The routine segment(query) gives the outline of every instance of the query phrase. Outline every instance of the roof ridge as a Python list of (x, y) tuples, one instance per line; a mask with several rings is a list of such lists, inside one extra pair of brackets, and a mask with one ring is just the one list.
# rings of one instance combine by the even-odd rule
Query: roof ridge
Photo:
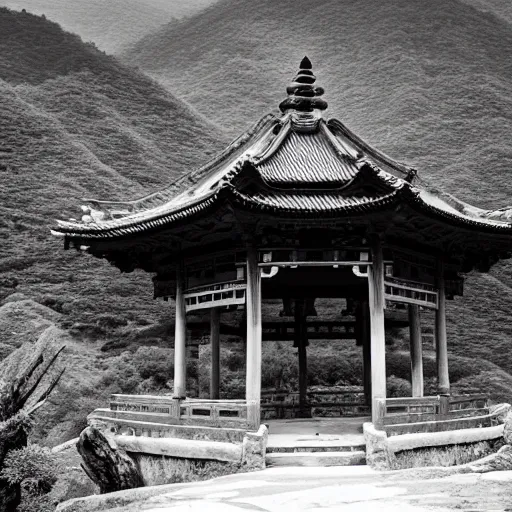
[(270, 144), (263, 152), (263, 153), (257, 156), (253, 156), (249, 158), (250, 163), (256, 166), (263, 163), (273, 156), (279, 149), (284, 141), (289, 136), (292, 131), (292, 123), (290, 119), (286, 118), (282, 124), (280, 130), (274, 139)]
[(327, 126), (336, 130), (338, 130), (351, 142), (357, 146), (359, 146), (367, 153), (381, 163), (398, 171), (408, 176), (411, 172), (416, 170), (412, 167), (390, 157), (381, 151), (371, 146), (351, 130), (344, 124), (336, 118), (330, 118), (327, 122)]
[[(200, 167), (188, 173), (182, 175), (176, 180), (162, 189), (151, 193), (134, 200), (124, 201), (106, 201), (87, 198), (81, 200), (96, 207), (103, 211), (107, 210), (112, 206), (124, 206), (130, 209), (131, 213), (144, 203), (156, 199), (163, 201), (169, 200), (171, 194), (178, 191), (179, 186), (188, 180), (196, 178), (191, 184), (197, 183), (206, 173), (222, 163), (237, 150), (245, 144), (246, 144), (271, 121), (280, 119), (273, 113), (268, 113), (255, 123), (251, 127), (236, 138), (222, 151)], [(150, 206), (155, 207), (155, 205)]]

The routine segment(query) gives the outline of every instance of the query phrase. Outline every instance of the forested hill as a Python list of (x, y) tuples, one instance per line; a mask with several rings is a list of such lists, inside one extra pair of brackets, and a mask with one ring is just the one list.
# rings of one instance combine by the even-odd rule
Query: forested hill
[(319, 85), (325, 86), (330, 116), (339, 118), (363, 138), (394, 157), (412, 163), (425, 180), (482, 206), (505, 206), (512, 201), (512, 147), (509, 142), (512, 125), (512, 26), (499, 17), (457, 0), (396, 0), (389, 2), (378, 0), (283, 0), (272, 2), (265, 0), (223, 0), (189, 19), (168, 26), (142, 40), (125, 56), (126, 61), (148, 71), (210, 118), (237, 133), (268, 110), (276, 108), (305, 53), (311, 58)]
[(512, 3), (508, 0), (462, 0), (466, 3), (473, 6), (482, 11), (492, 13), (506, 21), (512, 24)]
[(21, 11), (23, 9), (33, 14), (42, 15), (58, 23), (68, 31), (78, 34), (84, 41), (95, 43), (100, 49), (112, 54), (117, 52), (174, 19), (179, 19), (195, 13), (211, 4), (214, 0), (78, 0), (5, 0), (1, 3), (9, 8)]
[[(0, 8), (0, 15), (0, 189), (0, 236), (2, 240), (0, 252), (0, 300), (8, 293), (13, 282), (18, 282), (17, 291), (36, 298), (46, 294), (56, 294), (83, 317), (92, 308), (98, 311), (106, 307), (115, 311), (119, 301), (115, 272), (91, 258), (79, 258), (62, 250), (62, 242), (49, 235), (55, 217), (79, 216), (80, 198), (85, 196), (110, 199), (132, 199), (169, 183), (180, 175), (201, 165), (227, 141), (225, 135), (162, 87), (140, 73), (128, 68), (42, 17)], [(147, 303), (151, 295), (148, 278), (140, 299)], [(126, 293), (133, 293), (133, 281), (126, 279)], [(95, 300), (76, 297), (90, 294)]]

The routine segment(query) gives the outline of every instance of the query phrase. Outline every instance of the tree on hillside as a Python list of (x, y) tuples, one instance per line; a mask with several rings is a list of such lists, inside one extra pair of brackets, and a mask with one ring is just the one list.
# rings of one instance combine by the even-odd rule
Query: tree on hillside
[[(56, 328), (50, 327), (43, 334), (36, 344), (27, 343), (11, 354), (0, 366), (0, 373), (2, 377), (0, 381), (0, 471), (4, 466), (5, 461), (12, 450), (19, 450), (27, 445), (29, 431), (32, 425), (32, 414), (42, 406), (59, 381), (64, 370), (57, 367), (57, 361), (65, 346), (54, 342)], [(21, 496), (21, 482), (14, 483), (4, 475), (0, 473), (0, 510), (14, 511), (20, 502)]]

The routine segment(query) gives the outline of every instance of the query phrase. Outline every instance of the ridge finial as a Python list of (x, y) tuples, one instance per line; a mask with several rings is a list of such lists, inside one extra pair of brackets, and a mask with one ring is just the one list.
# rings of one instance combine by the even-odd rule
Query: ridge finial
[(306, 55), (301, 61), (299, 67), (299, 71), (293, 80), (287, 88), (288, 97), (282, 101), (279, 107), (283, 113), (288, 110), (294, 110), (302, 112), (310, 112), (314, 110), (325, 110), (328, 106), (326, 101), (319, 97), (324, 94), (324, 88), (315, 86), (316, 78), (312, 70), (312, 63)]

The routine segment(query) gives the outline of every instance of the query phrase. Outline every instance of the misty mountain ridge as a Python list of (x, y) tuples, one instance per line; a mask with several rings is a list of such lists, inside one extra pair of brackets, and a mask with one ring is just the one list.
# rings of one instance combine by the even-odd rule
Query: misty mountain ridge
[(420, 177), (433, 187), (455, 192), (463, 199), (483, 207), (507, 206), (512, 194), (512, 150), (507, 138), (512, 128), (512, 61), (509, 54), (512, 46), (512, 25), (456, 0), (399, 0), (392, 2), (369, 0), (346, 1), (322, 0), (314, 3), (288, 0), (269, 2), (263, 0), (224, 0), (191, 18), (172, 24), (143, 39), (124, 55), (126, 62), (139, 66), (211, 119), (237, 134), (269, 110), (274, 109), (285, 96), (285, 88), (293, 77), (301, 58), (306, 54), (311, 58), (318, 84), (325, 88), (329, 116), (338, 118), (369, 143), (418, 169)]
[(24, 9), (30, 13), (42, 15), (60, 24), (65, 30), (78, 34), (84, 41), (93, 43), (103, 50), (110, 54), (117, 53), (149, 33), (153, 32), (166, 23), (191, 15), (210, 5), (214, 0), (89, 0), (85, 1), (77, 0), (4, 0), (3, 5), (14, 10), (20, 11)]

